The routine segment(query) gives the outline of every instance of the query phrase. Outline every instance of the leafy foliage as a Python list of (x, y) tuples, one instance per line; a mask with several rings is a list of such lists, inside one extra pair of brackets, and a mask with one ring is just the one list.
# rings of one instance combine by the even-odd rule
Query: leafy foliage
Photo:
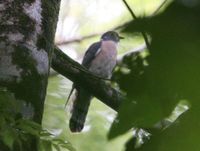
[(63, 149), (71, 151), (75, 151), (75, 150), (71, 144), (72, 143), (67, 142), (69, 141), (65, 141), (61, 139), (60, 139), (46, 130), (43, 130), (40, 134), (40, 150), (42, 151), (46, 151), (46, 150), (50, 151), (54, 149), (58, 151), (63, 150)]
[[(127, 145), (127, 151), (140, 150), (144, 151), (148, 150), (159, 151), (178, 151), (180, 150), (185, 151), (192, 150), (196, 151), (200, 148), (198, 141), (200, 139), (199, 128), (200, 123), (198, 119), (200, 103), (199, 102), (200, 97), (199, 93), (200, 87), (200, 68), (200, 37), (200, 6), (199, 2), (191, 2), (178, 0), (171, 3), (164, 12), (159, 15), (149, 18), (144, 18), (133, 21), (124, 29), (124, 32), (132, 33), (142, 31), (148, 32), (152, 39), (148, 57), (142, 58), (138, 55), (128, 58), (128, 61), (124, 61), (127, 68), (131, 69), (129, 74), (125, 74), (119, 70), (116, 74), (116, 78), (122, 90), (124, 90), (127, 94), (127, 100), (122, 104), (117, 118), (113, 124), (110, 132), (109, 137), (113, 138), (124, 133), (133, 127), (138, 127), (146, 129), (152, 134), (151, 138), (139, 148), (135, 148), (136, 139), (134, 137)], [(177, 105), (181, 103), (183, 99), (186, 103), (185, 107), (190, 107), (189, 111), (185, 112), (177, 119), (170, 124), (169, 123), (162, 127), (157, 128), (156, 126), (170, 116)], [(172, 115), (178, 117), (177, 112)]]
[(46, 150), (50, 151), (54, 149), (58, 151), (62, 149), (66, 149), (71, 151), (75, 151), (71, 144), (60, 139), (46, 130), (43, 130), (41, 126), (37, 123), (28, 119), (23, 119), (21, 115), (20, 110), (21, 103), (20, 101), (15, 99), (15, 98), (12, 94), (7, 91), (2, 89), (3, 90), (0, 90), (0, 138), (0, 144), (1, 148), (5, 148), (7, 150), (15, 150), (24, 151), (30, 149), (30, 148), (33, 144), (32, 145), (32, 140), (40, 141), (40, 149), (46, 151)]

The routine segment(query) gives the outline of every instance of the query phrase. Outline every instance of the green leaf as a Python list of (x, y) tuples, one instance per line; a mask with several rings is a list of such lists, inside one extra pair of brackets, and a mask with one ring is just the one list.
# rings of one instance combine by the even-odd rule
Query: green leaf
[(17, 137), (16, 132), (15, 134), (15, 130), (14, 132), (11, 128), (6, 128), (8, 129), (3, 129), (5, 130), (1, 132), (1, 138), (5, 145), (6, 145), (12, 150), (13, 149), (13, 145), (15, 141), (15, 140)]
[(40, 136), (43, 137), (51, 137), (53, 135), (51, 133), (46, 130), (43, 130), (40, 132)]
[(21, 119), (17, 121), (19, 124), (28, 126), (33, 128), (34, 129), (41, 130), (41, 125), (33, 121), (29, 120), (27, 120)]
[(57, 143), (58, 145), (59, 146), (63, 148), (68, 149), (70, 151), (75, 151), (75, 149), (70, 142), (62, 140), (63, 139), (53, 139), (52, 141)]
[(57, 151), (61, 151), (61, 149), (59, 145), (57, 144), (52, 144), (52, 147), (56, 149)]
[(41, 140), (40, 143), (40, 150), (43, 151), (52, 151), (52, 142), (49, 140)]
[(25, 120), (21, 119), (17, 121), (17, 127), (26, 133), (39, 137), (40, 136), (41, 126), (37, 123), (30, 120)]
[(190, 150), (194, 151), (198, 151), (200, 147), (199, 141), (200, 139), (199, 124), (200, 126), (199, 115), (199, 106), (197, 111), (197, 109), (191, 110), (187, 112), (179, 118), (179, 120), (170, 127), (168, 128), (164, 131), (157, 131), (153, 130), (151, 131), (152, 135), (152, 138), (145, 144), (140, 148), (136, 149), (131, 148), (130, 145), (130, 141), (129, 144), (129, 149), (127, 145), (127, 150), (125, 151), (132, 151), (136, 150), (141, 151), (150, 151), (148, 150), (159, 151), (186, 151)]
[[(150, 48), (150, 54), (147, 58), (148, 66), (141, 67), (141, 63), (135, 60), (132, 64), (130, 60), (127, 65), (132, 71), (128, 74), (118, 73), (118, 82), (122, 90), (127, 93), (127, 100), (124, 101), (118, 113), (118, 116), (112, 126), (109, 137), (112, 138), (124, 133), (133, 127), (152, 128), (157, 123), (170, 115), (172, 111), (181, 100), (188, 100), (191, 105), (193, 111), (194, 106), (199, 106), (200, 95), (200, 69), (199, 71), (200, 63), (200, 37), (199, 39), (200, 31), (200, 4), (193, 7), (188, 7), (184, 2), (184, 6), (181, 2), (174, 1), (163, 13), (157, 16), (150, 18), (139, 19), (138, 21), (134, 21), (128, 25), (125, 29), (126, 32), (145, 31), (151, 35), (152, 40)], [(136, 67), (133, 65), (136, 61)]]

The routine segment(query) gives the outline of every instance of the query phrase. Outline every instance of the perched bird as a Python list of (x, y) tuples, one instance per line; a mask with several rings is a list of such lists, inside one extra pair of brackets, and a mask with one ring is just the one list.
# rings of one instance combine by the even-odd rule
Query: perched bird
[[(112, 76), (112, 72), (116, 64), (117, 51), (117, 47), (118, 43), (123, 37), (120, 37), (117, 32), (112, 31), (108, 31), (101, 36), (101, 40), (98, 42), (93, 43), (88, 49), (86, 52), (82, 62), (82, 65), (88, 69), (90, 71), (96, 75), (100, 77), (108, 79)], [(91, 93), (90, 93), (85, 89), (75, 85), (74, 86), (76, 90), (74, 100), (73, 99), (72, 114), (69, 123), (70, 130), (73, 132), (79, 132), (83, 129), (88, 110), (92, 97), (93, 97)]]

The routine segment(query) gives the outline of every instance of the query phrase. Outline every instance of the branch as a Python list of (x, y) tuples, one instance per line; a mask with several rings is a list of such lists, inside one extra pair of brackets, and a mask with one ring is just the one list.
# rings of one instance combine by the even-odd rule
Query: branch
[(137, 17), (136, 16), (126, 1), (127, 0), (123, 0), (123, 2), (127, 8), (134, 20), (137, 20)]
[[(125, 5), (129, 11), (134, 20), (137, 20), (137, 17), (136, 16), (126, 1), (127, 0), (123, 0), (123, 1)], [(146, 34), (144, 33), (146, 32), (141, 31), (141, 33), (143, 37), (147, 47), (149, 50), (150, 45), (148, 41), (148, 38)]]
[[(65, 40), (56, 42), (56, 45), (65, 45), (73, 43), (79, 43), (87, 39), (89, 39), (103, 34), (105, 32), (98, 32), (100, 33), (95, 33), (79, 37), (72, 38), (68, 40)], [(110, 29), (108, 30), (119, 30), (125, 27), (127, 26), (125, 25), (127, 25), (133, 20), (129, 21), (128, 21), (122, 24), (117, 26)], [(158, 7), (150, 16), (151, 17), (157, 14), (162, 7), (166, 4), (167, 0), (164, 0)], [(127, 8), (135, 20), (138, 18), (136, 16), (129, 6), (126, 1), (123, 2), (126, 4)], [(146, 44), (147, 46), (147, 48), (149, 44), (147, 44), (148, 42), (147, 38), (144, 33), (144, 37), (143, 35)]]
[(166, 4), (167, 0), (163, 0), (163, 1), (154, 12), (153, 12), (151, 16), (152, 16), (156, 15), (165, 4)]
[(103, 80), (95, 76), (85, 68), (81, 65), (73, 60), (61, 51), (59, 48), (55, 47), (53, 56), (52, 61), (52, 68), (56, 71), (69, 79), (75, 83), (88, 90), (89, 91), (100, 100), (107, 105), (113, 109), (117, 111), (122, 100), (124, 100), (124, 97), (120, 92), (113, 88), (107, 83)]
[[(110, 107), (115, 110), (117, 110), (124, 97), (120, 92), (112, 88), (109, 84), (105, 83), (102, 79), (94, 75), (78, 63), (73, 60), (61, 51), (59, 48), (55, 47), (53, 56), (52, 61), (52, 68), (56, 71), (69, 79), (74, 82), (80, 85), (88, 90), (100, 100), (104, 103)], [(95, 34), (87, 35), (82, 37), (76, 38), (66, 41), (61, 42), (57, 42), (56, 45), (60, 45), (72, 43), (76, 42), (80, 42), (86, 39), (92, 38), (96, 36), (103, 34), (101, 33), (93, 33)], [(142, 45), (134, 49), (129, 51), (122, 56), (118, 57), (117, 63), (120, 64), (122, 61), (124, 57), (135, 55), (137, 52), (142, 51), (148, 46), (146, 42), (146, 45)], [(114, 28), (110, 30), (119, 30), (131, 22), (127, 22)], [(166, 2), (168, 0), (165, 0), (156, 10), (151, 16), (155, 15)], [(124, 1), (124, 2), (134, 18), (137, 19), (135, 15), (128, 5), (125, 0)]]
[(94, 33), (92, 34), (80, 37), (77, 37), (67, 40), (68, 41), (64, 41), (56, 42), (56, 45), (64, 45), (72, 43), (79, 43), (84, 40), (92, 38), (103, 34), (104, 33)]
[[(73, 43), (79, 43), (87, 39), (89, 39), (103, 34), (105, 32), (98, 32), (100, 33), (95, 33), (79, 37), (75, 37), (68, 40), (59, 41), (54, 44), (58, 46), (61, 45), (65, 45)], [(129, 21), (122, 24), (117, 26), (110, 29), (109, 30), (109, 31), (118, 30), (124, 27), (130, 23), (132, 21)]]

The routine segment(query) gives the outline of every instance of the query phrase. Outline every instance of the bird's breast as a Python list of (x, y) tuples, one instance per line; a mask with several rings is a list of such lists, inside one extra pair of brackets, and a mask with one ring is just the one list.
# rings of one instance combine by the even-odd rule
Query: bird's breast
[(117, 52), (117, 43), (116, 43), (112, 41), (103, 41), (101, 45), (100, 51), (96, 56), (92, 62), (90, 67), (89, 70), (94, 73), (101, 77), (106, 78), (110, 78), (112, 74), (113, 68), (114, 68), (116, 64)]

